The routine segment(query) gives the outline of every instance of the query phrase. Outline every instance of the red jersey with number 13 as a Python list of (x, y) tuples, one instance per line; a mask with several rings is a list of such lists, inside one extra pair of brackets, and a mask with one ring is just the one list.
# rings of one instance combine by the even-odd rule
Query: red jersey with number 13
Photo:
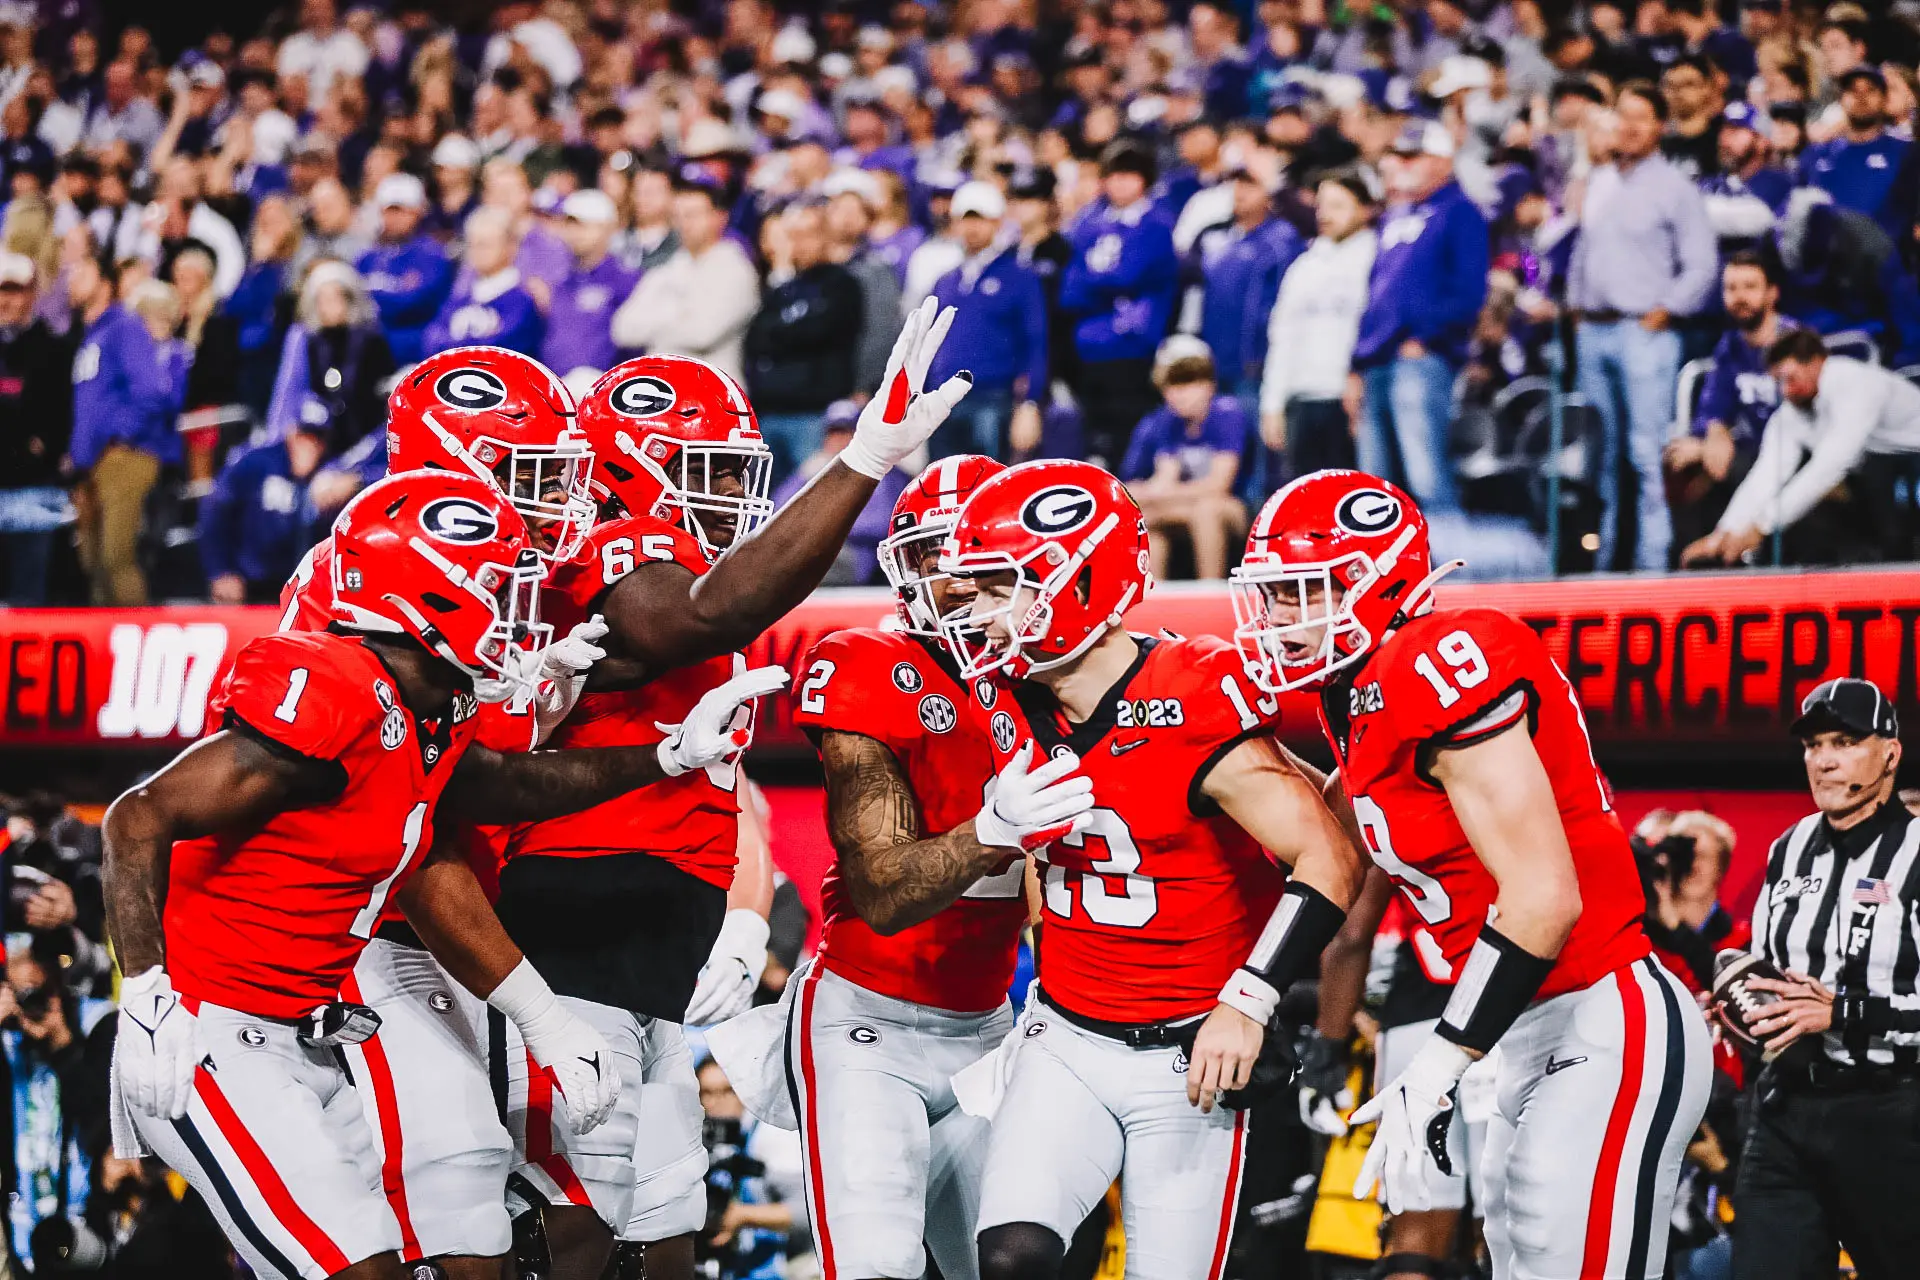
[(1274, 730), (1273, 704), (1252, 701), (1237, 649), (1219, 638), (1137, 639), (1141, 654), (1086, 724), (1069, 725), (1049, 691), (1029, 680), (1010, 689), (981, 682), (975, 686), (976, 714), (984, 717), (998, 768), (1030, 737), (1037, 741), (1036, 762), (1065, 747), (1078, 753), (1097, 806), (1089, 829), (1046, 849), (1038, 962), (1041, 986), (1049, 1000), (1070, 1012), (1097, 1020), (1133, 1024), (1177, 1020), (1211, 1011), (1226, 980), (1246, 960), (1285, 886), (1285, 873), (1246, 832), (1202, 793), (1205, 777), (1241, 740)]
[(1438, 943), (1451, 980), (1458, 975), (1497, 897), (1498, 886), (1469, 843), (1447, 795), (1430, 773), (1434, 755), (1445, 746), (1465, 747), (1521, 725), (1529, 733), (1551, 783), (1578, 877), (1582, 910), (1540, 993), (1541, 999), (1583, 988), (1650, 952), (1641, 922), (1646, 906), (1633, 856), (1597, 767), (1574, 690), (1530, 627), (1499, 610), (1476, 608), (1430, 612), (1399, 628), (1350, 678), (1331, 685), (1322, 698), (1322, 722), (1340, 761), (1343, 781), (1374, 861), (1393, 877)]
[[(794, 722), (816, 740), (826, 730), (860, 734), (884, 744), (898, 760), (919, 805), (925, 837), (947, 833), (978, 814), (994, 765), (985, 736), (965, 713), (968, 693), (925, 643), (907, 634), (849, 629), (824, 637), (807, 657)], [(875, 932), (855, 912), (836, 866), (828, 870), (822, 887), (823, 931), (820, 954), (825, 969), (886, 997), (969, 1014), (997, 1008), (1006, 998), (1016, 964), (1019, 933), (1027, 918), (1024, 857), (1010, 856), (998, 872), (976, 882), (962, 897), (927, 920), (887, 937)]]

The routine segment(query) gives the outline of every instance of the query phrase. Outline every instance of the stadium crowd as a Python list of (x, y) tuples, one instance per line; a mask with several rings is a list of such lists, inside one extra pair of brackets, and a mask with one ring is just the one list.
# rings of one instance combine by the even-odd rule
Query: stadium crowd
[[(934, 452), (1091, 457), (1119, 470), (1148, 509), (1162, 570), (1222, 577), (1248, 510), (1292, 473), (1347, 461), (1402, 481), (1483, 572), (1902, 557), (1910, 548), (1920, 391), (1893, 373), (1920, 360), (1913, 140), (1920, 19), (1911, 9), (1664, 0), (1554, 7), (1531, 0), (1420, 0), (1362, 8), (1317, 0), (1190, 4), (838, 3), (784, 13), (767, 3), (495, 5), (484, 29), (447, 28), (424, 6), (306, 1), (253, 35), (212, 33), (191, 50), (161, 50), (141, 27), (107, 32), (92, 6), (0, 5), (0, 448), (7, 599), (15, 603), (265, 598), (351, 493), (379, 471), (382, 389), (423, 353), (479, 340), (534, 353), (565, 377), (647, 349), (696, 354), (745, 379), (784, 478), (816, 466), (878, 376), (900, 312), (930, 292), (963, 306), (946, 361), (975, 372), (977, 388)], [(853, 554), (838, 580), (872, 580), (872, 557)]]

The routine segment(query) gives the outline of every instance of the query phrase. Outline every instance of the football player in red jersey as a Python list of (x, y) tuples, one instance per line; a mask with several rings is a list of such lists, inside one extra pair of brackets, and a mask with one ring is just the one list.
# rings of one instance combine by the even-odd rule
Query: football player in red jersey
[(654, 748), (503, 755), (475, 745), (473, 679), (523, 680), (511, 650), (540, 638), (530, 612), (542, 571), (523, 521), (490, 483), (459, 475), (411, 474), (383, 480), (352, 501), (335, 524), (336, 632), (268, 635), (243, 648), (230, 675), (223, 727), (114, 803), (103, 825), (109, 930), (124, 972), (115, 1072), (118, 1141), (149, 1144), (200, 1191), (249, 1265), (262, 1276), (401, 1278), (401, 1231), (386, 1201), (362, 1108), (333, 1048), (368, 1040), (378, 1015), (336, 997), (388, 900), (398, 903), (452, 974), (512, 1022), (564, 1093), (573, 1125), (588, 1129), (606, 1118), (619, 1091), (619, 1074), (602, 1038), (565, 1008), (489, 915), (468, 912), (469, 898), (442, 893), (432, 838), (436, 813), (480, 821), (521, 822), (588, 805), (735, 749), (729, 706), (679, 735), (703, 745), (681, 757)]
[(1397, 1077), (1351, 1118), (1380, 1121), (1356, 1194), (1380, 1183), (1389, 1210), (1427, 1208), (1428, 1167), (1445, 1151), (1451, 1092), (1470, 1064), (1497, 1047), (1498, 1104), (1483, 1157), (1487, 1237), (1497, 1276), (1640, 1277), (1660, 1275), (1681, 1159), (1705, 1106), (1711, 1074), (1708, 1029), (1686, 988), (1653, 958), (1641, 924), (1646, 904), (1628, 844), (1592, 755), (1576, 694), (1531, 628), (1499, 610), (1433, 608), (1432, 585), (1450, 566), (1432, 567), (1425, 519), (1399, 489), (1356, 471), (1324, 471), (1300, 478), (1273, 495), (1253, 524), (1243, 565), (1233, 575), (1238, 641), (1252, 674), (1270, 691), (1319, 687), (1324, 727), (1339, 764), (1337, 796), (1350, 806), (1373, 859), (1396, 880), (1438, 944), (1455, 989), (1437, 1028)]
[[(555, 572), (545, 599), (557, 622), (602, 615), (609, 628), (585, 695), (549, 741), (556, 747), (651, 742), (685, 705), (740, 670), (739, 650), (808, 595), (822, 578), (879, 478), (927, 438), (971, 385), (964, 373), (931, 390), (923, 380), (953, 315), (930, 301), (910, 317), (893, 351), (882, 392), (864, 410), (851, 444), (777, 515), (766, 500), (769, 455), (746, 397), (727, 375), (685, 357), (647, 357), (609, 370), (582, 399), (581, 422), (593, 448), (603, 518), (579, 554)], [(651, 1115), (621, 1106), (605, 1129), (582, 1138), (551, 1127), (522, 1096), (518, 1062), (509, 1054), (509, 1112), (524, 1154), (514, 1185), (539, 1197), (555, 1277), (597, 1280), (615, 1236), (646, 1245), (645, 1268), (652, 1280), (684, 1280), (692, 1274), (692, 1234), (705, 1216), (697, 1086), (679, 1029), (703, 969), (736, 980), (757, 978), (765, 926), (728, 897), (738, 846), (737, 778), (731, 763), (683, 777), (669, 787), (515, 832), (501, 880), (500, 919), (575, 1010), (608, 1036), (617, 1057), (678, 1102)], [(745, 677), (765, 692), (786, 673), (771, 669)]]
[[(801, 982), (785, 1062), (801, 1093), (796, 1112), (807, 1160), (809, 1220), (828, 1276), (905, 1280), (922, 1272), (928, 1251), (946, 1280), (977, 1277), (974, 1238), (988, 1125), (958, 1106), (950, 1078), (994, 1050), (1013, 1023), (1007, 997), (1027, 908), (1022, 832), (981, 813), (995, 764), (985, 738), (964, 714), (969, 697), (942, 642), (941, 619), (971, 602), (972, 585), (937, 572), (938, 551), (968, 496), (1004, 466), (982, 456), (953, 456), (932, 464), (899, 497), (878, 561), (899, 597), (900, 630), (841, 630), (821, 640), (808, 657), (795, 722), (815, 739), (825, 769), (829, 828), (837, 858), (823, 885), (823, 933), (815, 964)], [(1063, 762), (999, 784), (1008, 792), (1031, 781), (1046, 790), (1048, 824), (1068, 824), (1092, 805), (1085, 778), (1048, 782), (1071, 768)]]
[(1274, 738), (1273, 707), (1246, 684), (1239, 655), (1225, 640), (1134, 636), (1121, 621), (1150, 585), (1144, 520), (1125, 488), (1104, 470), (1081, 462), (1029, 462), (987, 480), (964, 505), (938, 564), (978, 589), (967, 614), (944, 627), (1002, 770), (1039, 752), (1052, 762), (1078, 761), (1096, 804), (1082, 825), (1045, 847), (1036, 997), (1029, 1004), (987, 1153), (977, 1246), (984, 1280), (1020, 1280), (1057, 1274), (1068, 1238), (1121, 1171), (1129, 1275), (1159, 1278), (1220, 1276), (1235, 1211), (1249, 1104), (1289, 1075), (1280, 1038), (1266, 1035), (1282, 993), (1336, 933), (1361, 883), (1362, 858), (1311, 782)]

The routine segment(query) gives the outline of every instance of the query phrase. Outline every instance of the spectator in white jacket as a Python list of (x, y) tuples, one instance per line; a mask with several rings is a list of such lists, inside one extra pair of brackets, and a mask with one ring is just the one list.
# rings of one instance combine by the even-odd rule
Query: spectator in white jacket
[(678, 185), (673, 203), (673, 221), (682, 246), (665, 262), (646, 271), (611, 321), (615, 346), (629, 350), (666, 352), (704, 359), (738, 381), (745, 381), (743, 337), (760, 304), (759, 276), (742, 245), (725, 235), (727, 219), (721, 192), (713, 186), (691, 181)]
[(1378, 237), (1371, 226), (1379, 200), (1366, 174), (1351, 170), (1326, 177), (1317, 189), (1316, 212), (1319, 234), (1286, 272), (1269, 323), (1269, 347), (1260, 390), (1261, 435), (1268, 448), (1284, 453), (1287, 476), (1294, 477), (1325, 468), (1352, 468), (1356, 460), (1351, 426), (1359, 405), (1348, 402), (1350, 360), (1366, 303)]

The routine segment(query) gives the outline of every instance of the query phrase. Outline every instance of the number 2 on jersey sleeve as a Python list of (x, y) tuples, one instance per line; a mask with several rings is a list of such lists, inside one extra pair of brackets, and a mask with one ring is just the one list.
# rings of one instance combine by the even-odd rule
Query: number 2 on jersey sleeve
[(1401, 860), (1394, 852), (1385, 812), (1379, 804), (1364, 795), (1353, 795), (1350, 800), (1373, 861), (1400, 883), (1417, 913), (1427, 925), (1436, 925), (1448, 919), (1451, 913), (1451, 899), (1439, 881)]
[(801, 688), (800, 706), (803, 711), (812, 714), (820, 714), (825, 712), (824, 688), (836, 672), (836, 662), (820, 658), (813, 663)]

